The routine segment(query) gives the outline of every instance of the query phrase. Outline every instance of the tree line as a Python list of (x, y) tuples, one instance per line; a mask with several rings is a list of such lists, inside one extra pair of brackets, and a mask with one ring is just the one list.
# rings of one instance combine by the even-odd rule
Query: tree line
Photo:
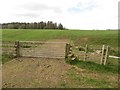
[(54, 23), (51, 21), (46, 22), (40, 21), (42, 22), (27, 23), (23, 22), (25, 23), (16, 22), (6, 23), (0, 24), (2, 25), (2, 29), (61, 29), (61, 30), (66, 28), (64, 27), (63, 26), (61, 23), (57, 24), (58, 23)]

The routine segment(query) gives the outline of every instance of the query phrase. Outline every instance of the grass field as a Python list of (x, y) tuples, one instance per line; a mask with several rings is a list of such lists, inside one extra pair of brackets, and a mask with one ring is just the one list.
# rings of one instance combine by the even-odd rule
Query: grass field
[(112, 31), (98, 30), (100, 31), (96, 30), (97, 31), (93, 30), (83, 30), (85, 31), (81, 30), (11, 30), (13, 29), (9, 30), (8, 29), (6, 30), (2, 30), (2, 40), (4, 41), (8, 41), (23, 40), (42, 40), (57, 39), (62, 39), (60, 38), (65, 39), (63, 38), (68, 39), (69, 39), (73, 41), (74, 43), (78, 45), (82, 45), (83, 43), (83, 45), (87, 43), (87, 44), (98, 45), (108, 44), (109, 45), (116, 48), (117, 46), (118, 48), (118, 31), (114, 30), (116, 31)]
[(2, 40), (5, 41), (13, 41), (20, 40), (27, 41), (25, 40), (30, 41), (35, 41), (33, 40), (38, 41), (44, 40), (59, 39), (68, 39), (76, 45), (79, 46), (85, 46), (85, 44), (89, 44), (87, 45), (91, 47), (89, 48), (96, 48), (94, 47), (99, 48), (97, 47), (101, 48), (104, 43), (104, 45), (108, 45), (113, 49), (112, 54), (115, 55), (119, 56), (120, 51), (118, 51), (118, 31), (116, 30), (111, 30), (113, 31), (107, 30), (108, 31), (104, 30), (45, 30), (33, 29), (35, 30), (31, 29), (19, 29), (21, 30), (15, 29), (5, 29), (3, 30), (2, 31)]

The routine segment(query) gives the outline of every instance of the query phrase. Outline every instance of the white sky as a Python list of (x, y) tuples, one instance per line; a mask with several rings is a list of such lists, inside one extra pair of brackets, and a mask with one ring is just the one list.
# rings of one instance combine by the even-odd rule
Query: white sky
[(0, 23), (15, 22), (34, 22), (47, 21), (51, 21), (59, 23), (62, 23), (66, 28), (73, 29), (117, 29), (118, 27), (118, 1), (120, 0), (1, 0), (0, 3)]

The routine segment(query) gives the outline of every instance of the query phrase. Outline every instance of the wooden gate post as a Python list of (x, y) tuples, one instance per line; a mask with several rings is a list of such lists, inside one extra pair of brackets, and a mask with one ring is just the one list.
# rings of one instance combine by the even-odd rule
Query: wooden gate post
[(20, 57), (20, 42), (18, 41), (15, 42), (16, 53), (16, 57)]
[(105, 51), (105, 45), (103, 45), (102, 48), (102, 52), (101, 57), (100, 64), (103, 64), (104, 55)]
[(110, 48), (111, 47), (107, 46), (105, 55), (104, 64), (105, 66), (107, 62), (109, 56)]
[(87, 43), (85, 49), (84, 61), (86, 61), (87, 57), (88, 47)]
[(65, 58), (67, 58), (70, 50), (70, 44), (66, 43), (65, 55)]

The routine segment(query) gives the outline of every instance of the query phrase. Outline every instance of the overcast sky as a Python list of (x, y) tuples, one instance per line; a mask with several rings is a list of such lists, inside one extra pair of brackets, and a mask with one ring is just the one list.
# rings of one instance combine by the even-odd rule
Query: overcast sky
[(117, 29), (118, 27), (118, 1), (120, 0), (1, 0), (0, 3), (0, 23), (11, 22), (34, 22), (47, 21), (51, 21), (59, 23), (62, 23), (66, 28), (73, 29)]

